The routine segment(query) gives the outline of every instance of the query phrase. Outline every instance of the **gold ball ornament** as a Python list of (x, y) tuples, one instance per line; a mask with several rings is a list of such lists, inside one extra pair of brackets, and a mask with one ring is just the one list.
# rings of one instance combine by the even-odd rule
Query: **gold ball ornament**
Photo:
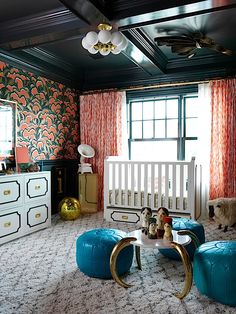
[(64, 197), (60, 202), (58, 207), (59, 209), (59, 214), (62, 219), (67, 220), (73, 220), (77, 219), (80, 215), (81, 211), (80, 203), (79, 200), (73, 197)]

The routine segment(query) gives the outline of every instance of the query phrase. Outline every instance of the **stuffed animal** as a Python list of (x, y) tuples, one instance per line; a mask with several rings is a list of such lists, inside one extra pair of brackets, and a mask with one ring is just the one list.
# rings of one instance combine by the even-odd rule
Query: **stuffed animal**
[(222, 231), (226, 232), (228, 228), (228, 226), (233, 226), (236, 222), (236, 198), (219, 198), (217, 199), (208, 201), (209, 213), (209, 217), (214, 219), (218, 224), (218, 228), (221, 229), (223, 224), (224, 226), (224, 230)]
[(148, 232), (149, 224), (149, 219), (152, 215), (152, 209), (149, 207), (143, 207), (141, 210), (141, 224), (142, 228), (141, 226), (142, 232), (144, 232), (147, 236)]

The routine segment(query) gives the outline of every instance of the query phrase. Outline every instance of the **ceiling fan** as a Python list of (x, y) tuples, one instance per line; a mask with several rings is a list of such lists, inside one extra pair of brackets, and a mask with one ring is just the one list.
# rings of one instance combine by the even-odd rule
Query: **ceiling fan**
[(233, 51), (226, 48), (214, 42), (214, 40), (204, 35), (203, 33), (199, 32), (194, 32), (192, 33), (180, 35), (170, 35), (158, 37), (154, 38), (154, 40), (157, 44), (159, 46), (164, 46), (162, 45), (170, 46), (173, 53), (176, 53), (180, 55), (185, 55), (189, 58), (191, 58), (196, 55), (199, 49), (206, 48), (222, 53), (229, 56), (233, 55)]

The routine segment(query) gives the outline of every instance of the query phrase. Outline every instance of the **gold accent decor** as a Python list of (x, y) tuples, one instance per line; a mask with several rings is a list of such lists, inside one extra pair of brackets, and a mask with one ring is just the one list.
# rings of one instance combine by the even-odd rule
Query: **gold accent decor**
[(35, 188), (35, 190), (39, 190), (41, 188), (40, 185), (36, 185)]
[(123, 214), (122, 219), (127, 220), (128, 218), (129, 217), (124, 215)]
[(59, 194), (63, 193), (62, 186), (62, 178), (59, 177), (57, 178), (58, 182), (58, 188), (57, 193)]
[(140, 246), (135, 246), (135, 253), (137, 265), (139, 270), (142, 270), (141, 262), (140, 253)]
[(113, 26), (107, 23), (101, 23), (97, 26), (98, 32), (97, 34), (95, 31), (91, 31), (86, 34), (86, 35), (82, 40), (82, 44), (83, 48), (87, 50), (89, 53), (94, 54), (99, 53), (104, 56), (109, 55), (107, 54), (112, 53), (115, 55), (126, 49), (128, 42), (127, 40), (122, 33), (118, 31), (118, 30), (112, 33), (111, 31)]
[(6, 190), (2, 193), (5, 195), (10, 195), (11, 194), (11, 190)]
[(175, 294), (176, 297), (182, 300), (189, 292), (191, 288), (192, 284), (192, 279), (193, 275), (192, 266), (189, 256), (185, 248), (181, 245), (175, 242), (171, 242), (171, 246), (178, 252), (181, 258), (182, 262), (184, 266), (185, 276), (185, 284), (183, 289), (181, 293), (179, 293)]
[[(94, 48), (95, 49), (99, 51), (103, 51), (105, 52), (109, 51), (113, 51), (117, 46), (113, 44), (110, 42), (105, 44), (105, 43), (98, 42), (98, 43), (93, 46)], [(108, 31), (112, 30), (112, 26), (109, 24), (104, 23), (100, 23), (97, 27), (99, 31), (104, 30)]]
[(36, 213), (35, 216), (35, 218), (40, 218), (41, 217), (41, 213)]
[(111, 51), (115, 49), (116, 47), (117, 46), (111, 43), (104, 44), (99, 42), (97, 44), (93, 46), (94, 48), (95, 49), (99, 51)]
[(58, 206), (59, 211), (59, 215), (60, 215), (62, 219), (67, 220), (74, 220), (78, 218), (80, 216), (81, 210), (80, 201), (73, 197), (66, 197), (62, 199)]
[(11, 226), (11, 222), (6, 222), (5, 224), (4, 222), (4, 227), (7, 228)]
[[(105, 51), (103, 52), (110, 51), (111, 51), (115, 49), (116, 47), (116, 45), (115, 45), (110, 42), (106, 44), (104, 44), (100, 42), (97, 43), (97, 44), (93, 46), (93, 48), (99, 51)], [(108, 31), (112, 30), (112, 26), (109, 24), (104, 23), (100, 23), (97, 28), (98, 28), (99, 31), (105, 30), (103, 31)]]
[(188, 230), (180, 230), (176, 233), (178, 233), (178, 235), (188, 235), (190, 237), (194, 244), (197, 249), (200, 245), (201, 244), (198, 238), (192, 231)]
[(110, 31), (112, 28), (113, 27), (109, 24), (105, 23), (101, 23), (97, 26), (98, 30), (105, 30)]
[(129, 243), (138, 240), (134, 237), (128, 237), (120, 240), (115, 246), (112, 251), (110, 258), (110, 269), (113, 279), (121, 286), (125, 288), (128, 288), (132, 286), (132, 285), (125, 283), (118, 275), (116, 269), (116, 261), (120, 251), (131, 244)]

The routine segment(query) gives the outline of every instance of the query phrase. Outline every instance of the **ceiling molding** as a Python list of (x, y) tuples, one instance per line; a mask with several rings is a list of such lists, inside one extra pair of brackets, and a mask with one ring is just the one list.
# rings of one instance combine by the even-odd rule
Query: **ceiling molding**
[(76, 36), (80, 36), (84, 33), (87, 26), (84, 21), (81, 20), (67, 9), (59, 10), (48, 11), (41, 15), (31, 16), (27, 19), (22, 19), (12, 20), (9, 22), (0, 24), (1, 29), (0, 40), (0, 47), (4, 49), (9, 50), (32, 47), (38, 45), (54, 41), (56, 41)]
[[(169, 21), (176, 19), (180, 19), (185, 17), (196, 16), (202, 14), (234, 8), (236, 7), (236, 3), (235, 0), (219, 1), (206, 0), (204, 1), (193, 1), (197, 3), (193, 3), (182, 5), (182, 1), (176, 1), (176, 6), (172, 8), (168, 8), (168, 5), (160, 10), (155, 10), (154, 7), (152, 12), (138, 15), (133, 15), (123, 18), (120, 17), (118, 22), (119, 30), (122, 31), (133, 28)], [(113, 18), (118, 19), (118, 15)]]
[(130, 29), (132, 30), (123, 31), (122, 33), (144, 54), (154, 65), (156, 67), (164, 74), (166, 70), (167, 60), (163, 53), (160, 50), (149, 38), (141, 29)]
[(155, 11), (165, 10), (171, 8), (178, 6), (182, 6), (187, 4), (196, 3), (200, 1), (192, 0), (178, 0), (180, 1), (172, 0), (158, 0), (160, 1), (152, 0), (147, 1), (145, 0), (137, 0), (131, 1), (115, 0), (110, 3), (110, 1), (107, 1), (106, 6), (110, 6), (111, 8), (112, 14), (110, 17), (114, 19), (122, 19), (133, 16), (134, 12), (133, 8), (135, 7), (135, 15), (141, 15)]
[(91, 25), (96, 26), (102, 22), (109, 22), (107, 18), (92, 2), (93, 1), (85, 0), (58, 0), (74, 14), (81, 19), (83, 19), (87, 24)]
[(26, 53), (33, 56), (38, 59), (39, 59), (48, 63), (52, 66), (54, 66), (60, 69), (69, 73), (76, 73), (72, 65), (67, 62), (66, 62), (61, 58), (58, 57), (51, 53), (49, 53), (41, 48), (37, 48), (35, 47), (33, 48), (22, 50)]
[[(78, 17), (73, 14), (70, 10), (63, 8), (60, 9), (52, 10), (44, 12), (43, 14), (30, 16), (27, 18), (23, 18), (19, 19), (11, 20), (8, 22), (0, 23), (0, 25), (1, 29), (9, 35), (12, 32), (18, 31), (18, 33), (33, 32), (37, 30), (51, 27), (57, 25), (59, 25), (72, 22), (78, 22)], [(3, 34), (2, 33), (0, 38), (1, 38)]]
[(24, 52), (18, 52), (17, 55), (15, 53), (2, 51), (2, 49), (0, 49), (0, 59), (11, 65), (11, 66), (19, 68), (33, 73), (37, 75), (42, 76), (60, 83), (64, 84), (69, 87), (79, 89), (78, 83), (77, 80), (72, 77), (71, 74), (59, 69), (56, 67), (51, 67), (46, 63), (42, 61), (40, 63), (36, 62), (35, 58), (29, 58), (29, 54), (27, 54)]
[(144, 87), (146, 88), (161, 84), (170, 84), (188, 82), (192, 82), (223, 78), (229, 76), (230, 72), (224, 68), (213, 69), (204, 71), (198, 67), (198, 72), (195, 68), (193, 71), (186, 73), (182, 73), (179, 71), (175, 73), (172, 73), (150, 78), (151, 77), (143, 77), (141, 73), (136, 69), (129, 69), (125, 81), (123, 75), (120, 76), (116, 74), (110, 77), (106, 76), (106, 79), (92, 80), (86, 79), (80, 87), (81, 92), (89, 91), (99, 89), (119, 88), (120, 89), (140, 88)]
[(228, 64), (233, 64), (231, 63), (235, 62), (235, 58), (233, 57), (228, 56), (219, 54), (220, 55), (212, 54), (210, 55), (199, 56), (195, 56), (192, 58), (188, 59), (187, 57), (183, 58), (184, 57), (180, 58), (173, 59), (168, 61), (167, 68), (167, 72), (172, 70), (176, 70), (179, 71), (179, 69), (183, 70), (187, 70), (190, 68), (195, 67), (199, 67), (199, 63), (201, 66), (205, 67), (205, 70), (212, 67), (213, 65), (215, 68), (217, 63), (217, 67), (224, 66)]

